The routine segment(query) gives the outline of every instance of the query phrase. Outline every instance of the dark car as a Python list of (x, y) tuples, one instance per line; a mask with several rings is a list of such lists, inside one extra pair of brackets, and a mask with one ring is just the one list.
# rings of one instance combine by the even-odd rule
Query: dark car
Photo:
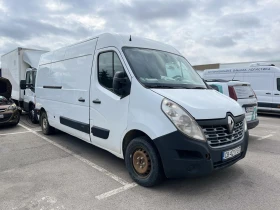
[(11, 98), (12, 86), (9, 80), (5, 78), (0, 78), (0, 125), (16, 125), (19, 123), (20, 117), (20, 110), (16, 105), (10, 98)]

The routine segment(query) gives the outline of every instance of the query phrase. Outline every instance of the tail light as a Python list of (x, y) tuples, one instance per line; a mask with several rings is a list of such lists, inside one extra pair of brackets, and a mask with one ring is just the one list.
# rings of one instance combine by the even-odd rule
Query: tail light
[(235, 91), (233, 86), (228, 86), (229, 96), (233, 99), (237, 101), (238, 99)]

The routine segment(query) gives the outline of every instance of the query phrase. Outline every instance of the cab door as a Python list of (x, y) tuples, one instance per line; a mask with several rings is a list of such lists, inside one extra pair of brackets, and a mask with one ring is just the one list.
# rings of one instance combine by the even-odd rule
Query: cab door
[(273, 97), (272, 110), (276, 111), (280, 111), (280, 75), (279, 73), (275, 73), (274, 82), (273, 80), (274, 87), (272, 92), (273, 96)]
[[(128, 75), (126, 66), (124, 64), (123, 59), (119, 52), (116, 48), (111, 47), (109, 48), (105, 48), (96, 51), (95, 55), (91, 81), (90, 102), (90, 133), (92, 143), (102, 148), (119, 154), (121, 151), (121, 138), (127, 126), (127, 120), (129, 103), (130, 95), (123, 97), (114, 92), (113, 87), (113, 78), (116, 73), (121, 71)], [(132, 80), (127, 75), (127, 79)]]
[(35, 85), (36, 71), (27, 71), (26, 74), (26, 81), (27, 87), (24, 91), (24, 109), (25, 111), (29, 111), (29, 102), (33, 102), (34, 104), (35, 87)]

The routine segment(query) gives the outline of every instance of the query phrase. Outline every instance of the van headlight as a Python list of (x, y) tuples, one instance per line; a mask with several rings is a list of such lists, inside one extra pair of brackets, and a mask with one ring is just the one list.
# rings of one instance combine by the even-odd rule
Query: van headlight
[(188, 113), (177, 104), (176, 103), (165, 98), (162, 102), (162, 110), (175, 126), (178, 129), (186, 135), (192, 138), (199, 140), (206, 141), (206, 139), (201, 128), (200, 127), (190, 114)]
[(248, 131), (247, 130), (247, 123), (246, 118), (244, 118), (243, 123), (244, 128), (244, 132)]
[(6, 109), (7, 111), (16, 110), (17, 108), (16, 104), (13, 104), (11, 105)]

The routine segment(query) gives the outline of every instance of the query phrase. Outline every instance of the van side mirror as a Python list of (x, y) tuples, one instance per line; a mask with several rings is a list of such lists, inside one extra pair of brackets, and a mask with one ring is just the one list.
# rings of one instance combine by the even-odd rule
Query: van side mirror
[(25, 90), (26, 88), (26, 80), (21, 80), (20, 83), (20, 89)]
[(125, 72), (116, 72), (113, 79), (113, 89), (114, 93), (115, 93), (123, 98), (130, 94), (131, 83)]

